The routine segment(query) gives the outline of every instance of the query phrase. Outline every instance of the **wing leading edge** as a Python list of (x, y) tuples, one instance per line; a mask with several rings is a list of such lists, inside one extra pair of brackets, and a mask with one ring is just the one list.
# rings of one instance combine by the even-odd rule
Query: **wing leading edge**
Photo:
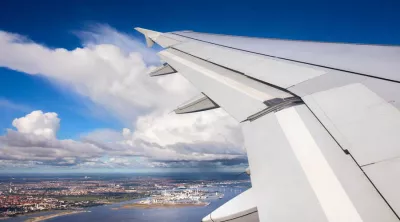
[[(400, 199), (396, 187), (400, 186), (399, 168), (400, 139), (397, 135), (400, 130), (400, 87), (396, 73), (399, 67), (400, 47), (395, 47), (286, 41), (215, 35), (191, 32), (163, 33), (137, 28), (148, 39), (167, 48), (159, 53), (163, 61), (190, 81), (203, 93), (204, 97), (186, 104), (188, 110), (199, 110), (207, 105), (213, 108), (220, 107), (241, 123), (251, 171), (252, 193), (257, 212), (257, 221), (270, 221), (399, 221)], [(230, 210), (232, 217), (243, 212), (240, 207), (225, 207), (214, 212), (224, 212), (224, 218), (229, 218), (225, 212)], [(228, 203), (234, 206), (236, 201)]]

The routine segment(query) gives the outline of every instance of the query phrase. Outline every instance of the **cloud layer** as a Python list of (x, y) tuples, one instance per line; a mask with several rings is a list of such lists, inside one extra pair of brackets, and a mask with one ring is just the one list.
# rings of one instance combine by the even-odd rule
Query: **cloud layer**
[(77, 32), (83, 41), (83, 47), (68, 51), (62, 48), (52, 49), (33, 42), (20, 35), (0, 31), (0, 66), (33, 75), (41, 75), (87, 98), (116, 116), (127, 127), (119, 132), (106, 129), (99, 129), (82, 136), (82, 141), (64, 140), (57, 140), (56, 134), (61, 122), (56, 113), (46, 113), (36, 111), (13, 121), (14, 130), (9, 129), (5, 135), (0, 137), (0, 159), (7, 161), (35, 161), (39, 164), (52, 165), (96, 166), (111, 167), (119, 166), (134, 167), (155, 167), (192, 165), (203, 166), (239, 164), (245, 162), (242, 137), (237, 123), (222, 110), (214, 110), (206, 112), (179, 116), (170, 113), (176, 106), (199, 93), (180, 75), (156, 78), (149, 78), (147, 74), (158, 60), (154, 50), (148, 49), (139, 41), (129, 35), (117, 31), (107, 26), (96, 26), (95, 30)]

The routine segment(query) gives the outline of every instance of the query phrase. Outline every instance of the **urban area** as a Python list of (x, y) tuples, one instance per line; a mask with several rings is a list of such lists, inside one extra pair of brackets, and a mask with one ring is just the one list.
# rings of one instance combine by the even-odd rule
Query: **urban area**
[(87, 207), (109, 204), (137, 199), (141, 200), (134, 204), (126, 204), (125, 208), (135, 207), (150, 208), (155, 207), (204, 206), (208, 205), (210, 200), (224, 197), (223, 193), (209, 188), (214, 187), (226, 187), (248, 182), (248, 180), (233, 180), (221, 181), (205, 180), (183, 181), (160, 178), (144, 177), (123, 178), (115, 179), (94, 178), (87, 176), (67, 178), (16, 179), (11, 178), (7, 181), (3, 180), (0, 184), (0, 218), (12, 217), (29, 213), (41, 211), (58, 210), (81, 210)]

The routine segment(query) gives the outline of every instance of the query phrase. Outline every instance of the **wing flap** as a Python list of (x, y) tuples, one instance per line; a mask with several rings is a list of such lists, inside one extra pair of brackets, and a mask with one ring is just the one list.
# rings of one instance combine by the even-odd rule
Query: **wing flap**
[(400, 214), (400, 194), (399, 190), (400, 184), (400, 180), (399, 176), (400, 172), (400, 161), (399, 157), (394, 159), (388, 160), (373, 164), (362, 167), (376, 187), (377, 187), (386, 200), (397, 214)]
[(400, 148), (399, 150), (400, 138), (397, 133), (400, 132), (400, 111), (377, 95), (367, 87), (360, 83), (351, 84), (312, 94), (303, 98), (306, 104), (311, 104), (311, 107), (319, 107), (313, 110), (315, 114), (339, 142), (343, 148), (349, 150), (361, 166), (400, 156)]
[(259, 214), (260, 221), (334, 221), (349, 222), (362, 221), (366, 222), (381, 221), (397, 221), (397, 217), (350, 156), (345, 154), (331, 136), (305, 105), (298, 105), (273, 113), (268, 114), (254, 121), (241, 123), (251, 170), (251, 177), (254, 193), (261, 198), (256, 198), (256, 203)]

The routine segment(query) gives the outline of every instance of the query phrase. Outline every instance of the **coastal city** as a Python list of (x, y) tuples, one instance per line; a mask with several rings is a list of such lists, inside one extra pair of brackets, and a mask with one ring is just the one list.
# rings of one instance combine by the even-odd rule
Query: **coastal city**
[(61, 210), (61, 212), (76, 213), (82, 212), (85, 208), (116, 203), (138, 199), (137, 202), (123, 205), (122, 208), (148, 208), (171, 207), (202, 206), (207, 206), (212, 200), (225, 198), (223, 192), (219, 192), (212, 188), (224, 189), (228, 187), (236, 187), (234, 185), (249, 184), (248, 179), (240, 180), (226, 180), (222, 181), (206, 180), (177, 180), (162, 178), (146, 177), (118, 178), (114, 179), (94, 178), (87, 176), (80, 177), (49, 178), (33, 179), (25, 178), (2, 180), (0, 183), (0, 218), (13, 217), (30, 213), (37, 212), (55, 210)]

